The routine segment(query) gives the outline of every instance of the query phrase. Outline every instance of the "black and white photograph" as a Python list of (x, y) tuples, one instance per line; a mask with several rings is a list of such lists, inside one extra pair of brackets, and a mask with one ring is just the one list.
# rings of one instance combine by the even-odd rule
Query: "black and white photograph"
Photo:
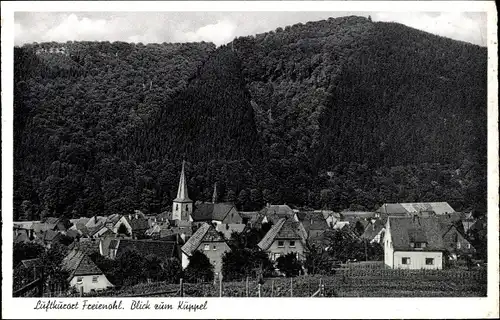
[[(125, 10), (126, 1), (98, 10), (28, 10), (12, 10), (12, 45), (1, 50), (11, 52), (11, 100), (2, 102), (2, 157), (3, 257), (11, 256), (1, 271), (12, 301), (38, 301), (36, 309), (61, 309), (72, 300), (96, 309), (146, 310), (177, 307), (202, 312), (216, 298), (294, 298), (295, 305), (305, 298), (320, 298), (325, 305), (355, 297), (349, 308), (363, 309), (364, 298), (484, 298), (498, 297), (498, 192), (488, 193), (489, 187), (498, 190), (498, 154), (498, 132), (489, 130), (489, 124), (497, 121), (497, 82), (491, 86), (491, 44), (497, 42), (489, 28), (497, 9), (461, 11), (450, 9), (392, 11), (390, 2), (368, 11), (360, 3), (351, 10), (291, 10), (283, 3), (282, 10), (222, 9), (169, 10), (168, 3), (148, 4), (148, 10)], [(494, 308), (481, 317), (499, 316)], [(248, 309), (255, 299), (240, 301)], [(265, 299), (272, 306), (283, 300)]]

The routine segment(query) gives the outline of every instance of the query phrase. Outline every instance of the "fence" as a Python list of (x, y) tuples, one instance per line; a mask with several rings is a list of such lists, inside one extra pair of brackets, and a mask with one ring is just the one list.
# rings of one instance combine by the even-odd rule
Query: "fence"
[(163, 282), (145, 283), (119, 290), (110, 290), (100, 293), (85, 294), (85, 296), (156, 297), (282, 297), (425, 297), (485, 296), (487, 283), (486, 270), (465, 271), (459, 270), (401, 270), (361, 268), (357, 268), (338, 269), (334, 276), (301, 276), (294, 278), (268, 278), (261, 282), (256, 279), (247, 278), (241, 281), (224, 282), (217, 280), (213, 282), (186, 283), (181, 280), (179, 284), (174, 284)]

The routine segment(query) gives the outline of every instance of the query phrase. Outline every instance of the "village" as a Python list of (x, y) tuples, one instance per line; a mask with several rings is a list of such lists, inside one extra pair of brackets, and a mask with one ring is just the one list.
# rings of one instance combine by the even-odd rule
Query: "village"
[[(246, 281), (246, 296), (249, 296), (249, 278), (258, 286), (258, 296), (266, 278), (281, 279), (299, 277), (315, 278), (335, 274), (336, 270), (352, 270), (342, 274), (346, 284), (353, 270), (368, 269), (407, 273), (398, 275), (407, 283), (424, 280), (426, 275), (438, 276), (456, 270), (463, 278), (464, 270), (484, 269), (484, 259), (472, 243), (479, 243), (475, 237), (486, 231), (486, 220), (473, 218), (472, 213), (456, 212), (447, 202), (407, 203), (386, 203), (373, 212), (317, 210), (304, 210), (284, 204), (268, 204), (259, 211), (239, 211), (234, 203), (219, 202), (216, 182), (211, 202), (194, 202), (190, 199), (183, 162), (179, 180), (177, 196), (173, 201), (171, 212), (164, 212), (158, 215), (146, 215), (137, 209), (133, 213), (71, 219), (48, 217), (40, 221), (14, 221), (14, 296), (54, 296), (107, 294), (116, 295), (116, 290), (146, 283), (167, 283), (175, 285), (182, 284), (210, 283), (219, 288), (222, 297), (222, 283), (226, 281)], [(33, 246), (49, 251), (63, 252), (60, 261), (49, 257), (40, 250), (35, 254)], [(61, 270), (64, 280), (55, 280), (56, 273), (47, 266), (54, 261), (58, 261), (53, 268)], [(110, 263), (119, 263), (121, 269), (102, 270)], [(325, 295), (324, 282), (320, 279), (318, 293)], [(148, 268), (147, 274), (139, 277), (140, 268)], [(16, 246), (23, 253), (16, 260)], [(144, 260), (140, 267), (132, 257)], [(294, 282), (288, 290), (293, 297)], [(124, 279), (132, 273), (134, 281)], [(308, 296), (315, 290), (309, 290), (303, 295)]]

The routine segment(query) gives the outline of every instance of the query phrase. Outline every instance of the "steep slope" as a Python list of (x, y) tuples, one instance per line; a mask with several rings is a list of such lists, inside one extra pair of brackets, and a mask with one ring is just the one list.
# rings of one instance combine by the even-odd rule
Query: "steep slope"
[(231, 43), (216, 49), (213, 44), (141, 44), (80, 42), (63, 44), (47, 43), (16, 48), (15, 84), (15, 217), (33, 217), (50, 214), (73, 216), (121, 212), (137, 209), (153, 213), (167, 210), (175, 194), (180, 161), (186, 159), (190, 196), (195, 200), (210, 200), (214, 181), (218, 181), (220, 199), (234, 201), (243, 209), (255, 209), (268, 202), (337, 209), (372, 209), (386, 201), (448, 201), (458, 210), (485, 210), (486, 196), (486, 48), (451, 40), (392, 23), (374, 23), (364, 17), (343, 17), (293, 26), (254, 36), (237, 38)]

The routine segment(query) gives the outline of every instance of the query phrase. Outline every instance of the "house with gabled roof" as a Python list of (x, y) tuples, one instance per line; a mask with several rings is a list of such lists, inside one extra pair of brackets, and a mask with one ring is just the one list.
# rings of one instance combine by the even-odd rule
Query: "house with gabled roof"
[(380, 208), (376, 210), (379, 214), (383, 214), (391, 216), (411, 216), (417, 213), (424, 213), (429, 216), (436, 215), (441, 215), (450, 213), (454, 213), (456, 211), (446, 202), (422, 202), (418, 203), (387, 203), (383, 204)]
[(411, 217), (389, 217), (386, 223), (384, 241), (384, 260), (386, 265), (391, 268), (400, 269), (443, 269), (443, 253), (445, 249), (439, 220), (435, 217), (422, 217), (415, 215)]
[(307, 234), (307, 239), (314, 239), (322, 236), (324, 232), (330, 229), (327, 222), (321, 213), (311, 212), (301, 212), (297, 214)]
[(258, 244), (258, 247), (262, 250), (268, 253), (269, 257), (272, 261), (276, 261), (281, 256), (294, 252), (299, 260), (305, 260), (306, 245), (307, 233), (301, 222), (296, 221), (291, 218), (288, 219), (282, 218), (275, 223)]
[(462, 230), (461, 230), (454, 224), (442, 224), (441, 227), (444, 246), (451, 258), (456, 259), (460, 256), (471, 256), (475, 253), (475, 249), (466, 237)]
[(200, 203), (195, 206), (193, 213), (191, 215), (193, 222), (203, 222), (219, 224), (242, 224), (242, 219), (237, 210), (236, 206), (231, 203)]
[(189, 263), (189, 259), (195, 251), (200, 251), (206, 255), (214, 267), (214, 273), (217, 275), (221, 273), (222, 269), (222, 258), (224, 253), (231, 250), (224, 237), (217, 232), (213, 225), (207, 223), (203, 223), (181, 248), (182, 256), (182, 265), (183, 269), (187, 267)]
[(98, 291), (113, 287), (113, 285), (99, 268), (84, 251), (74, 249), (70, 251), (68, 255), (62, 260), (62, 268), (69, 273), (68, 281), (71, 287), (75, 288), (80, 292), (88, 293), (92, 291)]
[(361, 239), (364, 240), (368, 241), (370, 243), (380, 243), (383, 241), (385, 230), (385, 224), (380, 220), (372, 220), (365, 228), (365, 229), (362, 235), (361, 234)]

